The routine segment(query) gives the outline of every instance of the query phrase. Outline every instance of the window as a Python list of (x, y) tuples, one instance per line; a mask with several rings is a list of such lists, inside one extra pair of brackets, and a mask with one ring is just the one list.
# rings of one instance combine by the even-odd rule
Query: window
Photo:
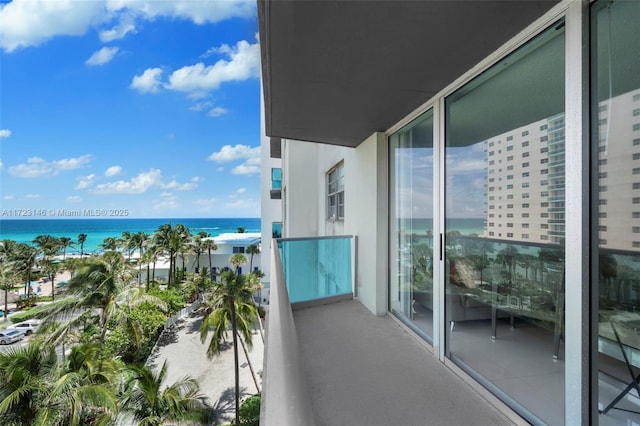
[(506, 189), (508, 190), (513, 189), (513, 184), (508, 184), (507, 186), (506, 184)]
[(282, 236), (282, 222), (273, 222), (272, 225), (272, 238), (281, 238)]
[(509, 156), (505, 159), (508, 161), (509, 161), (513, 160), (513, 156)]
[(506, 151), (512, 151), (513, 149), (513, 145), (509, 145), (508, 147), (507, 145)]
[(327, 198), (328, 196), (327, 204), (328, 208), (327, 215), (327, 220), (340, 220), (344, 219), (344, 164), (342, 162), (327, 173)]
[(544, 164), (548, 163), (548, 158), (543, 158), (540, 160), (540, 164)]
[(640, 174), (640, 168), (633, 168), (632, 170), (632, 174), (635, 175), (636, 175)]
[(634, 211), (636, 212), (632, 212), (632, 218), (640, 218), (640, 211)]
[[(508, 136), (506, 140), (508, 141), (512, 141), (513, 140), (513, 136)], [(640, 95), (638, 95), (639, 96), (640, 98)]]
[(522, 134), (522, 136), (527, 136), (529, 133), (529, 131), (523, 131)]
[(632, 199), (632, 203), (635, 204), (640, 204), (640, 197), (633, 197)]
[(633, 139), (633, 146), (637, 146), (640, 145), (640, 138), (637, 138)]
[(640, 124), (634, 124), (633, 127), (633, 131), (639, 131), (640, 129)]
[(632, 233), (640, 233), (640, 226), (633, 226), (632, 229)]
[(548, 147), (544, 147), (540, 149), (540, 150), (541, 155), (543, 153), (547, 153), (548, 151)]
[[(522, 147), (526, 147), (529, 146), (529, 141), (526, 141), (522, 142)], [(527, 132), (526, 132), (527, 134), (529, 133)]]
[(522, 184), (522, 188), (528, 188), (530, 187), (530, 183), (528, 182), (523, 182)]
[(632, 184), (632, 189), (640, 189), (640, 182), (635, 182), (633, 183)]
[(513, 237), (513, 233), (507, 233), (507, 237)]
[(282, 187), (282, 169), (280, 168), (272, 168), (271, 171), (272, 189), (281, 189)]
[(530, 238), (529, 237), (529, 234), (521, 234), (521, 238), (526, 239)]
[[(523, 172), (522, 175), (523, 179), (525, 177), (529, 177), (529, 172)], [(529, 164), (527, 163), (526, 163), (527, 165)]]
[(233, 246), (235, 247), (232, 247), (232, 253), (236, 254), (237, 253), (245, 253), (245, 247), (241, 246), (237, 247)]
[(545, 125), (541, 125), (539, 129), (542, 131), (547, 129), (548, 127), (546, 124)]
[(529, 213), (522, 213), (522, 218), (529, 218)]
[(523, 203), (522, 206), (522, 208), (529, 208), (529, 203)]

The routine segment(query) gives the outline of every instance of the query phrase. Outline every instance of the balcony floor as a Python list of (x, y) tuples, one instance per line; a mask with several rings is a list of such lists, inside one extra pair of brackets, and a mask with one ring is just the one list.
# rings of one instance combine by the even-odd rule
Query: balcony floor
[(306, 373), (314, 412), (318, 425), (372, 426), (455, 425), (513, 425), (508, 418), (453, 372), (441, 363), (411, 335), (389, 318), (373, 315), (359, 301), (351, 300), (295, 311), (294, 316), (300, 347), (303, 368)]

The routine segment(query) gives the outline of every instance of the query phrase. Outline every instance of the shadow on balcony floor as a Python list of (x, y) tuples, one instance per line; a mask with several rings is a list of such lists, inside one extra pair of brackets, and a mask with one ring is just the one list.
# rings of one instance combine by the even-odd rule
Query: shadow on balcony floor
[(302, 366), (306, 372), (314, 412), (318, 425), (372, 426), (381, 425), (407, 426), (430, 425), (512, 425), (508, 419), (453, 372), (443, 365), (417, 341), (391, 319), (373, 315), (358, 301), (352, 300), (294, 311), (294, 315), (302, 359)]

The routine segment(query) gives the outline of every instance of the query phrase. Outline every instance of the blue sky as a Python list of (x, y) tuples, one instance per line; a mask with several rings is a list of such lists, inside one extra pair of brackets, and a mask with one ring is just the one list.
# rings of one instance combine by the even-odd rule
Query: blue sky
[(204, 0), (141, 1), (135, 0), (16, 0), (0, 5), (0, 201), (4, 220), (28, 210), (47, 211), (47, 219), (60, 209), (126, 210), (128, 217), (260, 217), (260, 65), (256, 1)]

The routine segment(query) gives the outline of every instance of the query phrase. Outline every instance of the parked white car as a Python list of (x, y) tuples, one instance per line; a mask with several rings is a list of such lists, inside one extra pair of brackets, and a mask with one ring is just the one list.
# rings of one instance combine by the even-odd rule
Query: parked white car
[(27, 336), (28, 336), (36, 332), (40, 325), (41, 325), (42, 321), (38, 319), (31, 319), (8, 326), (6, 330), (16, 330), (21, 331)]
[(20, 340), (25, 336), (25, 333), (19, 330), (13, 330), (7, 329), (5, 330), (0, 330), (0, 345), (10, 344)]

